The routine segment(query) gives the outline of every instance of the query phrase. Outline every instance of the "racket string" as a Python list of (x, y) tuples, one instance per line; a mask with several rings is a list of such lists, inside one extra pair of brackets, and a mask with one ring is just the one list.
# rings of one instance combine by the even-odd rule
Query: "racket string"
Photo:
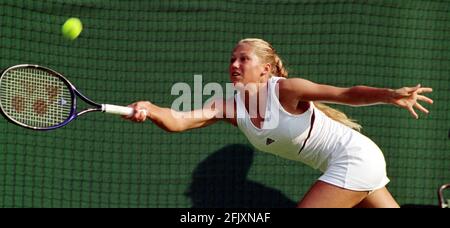
[(6, 73), (2, 78), (0, 90), (2, 107), (7, 115), (11, 118), (16, 121), (32, 127), (42, 128), (46, 128), (60, 124), (67, 120), (70, 116), (72, 108), (72, 100), (70, 90), (64, 82), (59, 78), (43, 70), (30, 68), (18, 68)]

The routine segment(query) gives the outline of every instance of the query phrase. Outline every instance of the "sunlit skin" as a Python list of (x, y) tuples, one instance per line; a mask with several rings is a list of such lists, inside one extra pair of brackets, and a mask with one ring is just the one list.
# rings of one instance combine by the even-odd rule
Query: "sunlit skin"
[[(265, 101), (266, 95), (266, 84), (270, 76), (271, 65), (267, 63), (263, 63), (259, 57), (254, 53), (253, 48), (249, 45), (244, 43), (236, 46), (231, 55), (229, 69), (229, 76), (230, 80), (241, 93), (241, 97), (244, 101), (248, 112), (251, 117), (252, 121), (255, 126), (261, 127), (261, 122), (263, 122), (265, 113), (263, 113), (265, 109), (266, 103)], [(250, 106), (250, 99), (256, 102), (255, 111)]]
[(266, 83), (269, 77), (270, 68), (271, 68), (270, 64), (261, 62), (260, 58), (257, 57), (250, 45), (244, 43), (237, 46), (233, 51), (232, 55), (230, 59), (229, 72), (230, 81), (235, 84), (240, 83), (246, 85), (250, 83)]
[[(316, 83), (300, 78), (290, 78), (283, 80), (279, 80), (276, 86), (278, 99), (284, 110), (291, 114), (300, 114), (307, 110), (311, 102), (323, 102), (356, 106), (361, 106), (379, 104), (389, 104), (406, 109), (415, 119), (419, 117), (415, 110), (428, 114), (428, 110), (419, 103), (420, 100), (431, 105), (434, 101), (422, 94), (432, 92), (431, 88), (421, 86), (420, 84), (414, 87), (403, 87), (398, 89), (380, 88), (361, 85), (346, 88)], [(254, 47), (244, 42), (238, 44), (232, 51), (229, 64), (229, 79), (240, 92), (241, 97), (250, 116), (251, 122), (259, 129), (264, 122), (264, 112), (267, 101), (267, 82), (272, 75), (272, 70), (280, 70), (279, 60), (270, 59), (276, 66), (264, 62), (264, 58), (269, 58), (270, 54), (262, 57), (257, 54), (267, 52), (255, 52)], [(236, 117), (236, 106), (233, 98), (227, 100), (219, 99), (212, 102), (213, 105), (206, 105), (201, 109), (185, 112), (178, 112), (168, 108), (160, 107), (148, 101), (140, 101), (129, 105), (135, 109), (135, 115), (126, 118), (136, 122), (144, 122), (147, 118), (163, 129), (169, 132), (182, 132), (191, 129), (205, 127), (222, 120), (237, 126)], [(297, 207), (400, 207), (385, 186), (376, 190), (369, 195), (367, 191), (354, 191), (332, 185), (318, 180), (310, 189), (299, 203)], [(257, 117), (252, 116), (249, 101), (257, 100)], [(199, 117), (194, 117), (199, 113), (206, 114)], [(139, 111), (146, 110), (147, 115)]]
[[(421, 87), (420, 84), (414, 87), (404, 87), (397, 89), (378, 88), (366, 86), (356, 86), (345, 88), (315, 83), (305, 79), (297, 78), (292, 78), (279, 81), (280, 102), (285, 110), (298, 114), (303, 112), (297, 108), (302, 106), (298, 103), (312, 101), (323, 101), (333, 103), (355, 106), (359, 106), (386, 103), (394, 105), (407, 110), (416, 119), (419, 117), (415, 109), (427, 114), (430, 112), (417, 101), (422, 101), (432, 105), (433, 100), (421, 94), (433, 92), (432, 88), (426, 87)], [(249, 44), (243, 43), (237, 45), (234, 49), (230, 58), (229, 71), (229, 80), (239, 88), (239, 85), (245, 85), (250, 97), (255, 95), (265, 87), (267, 81), (270, 76), (272, 66), (268, 63), (263, 63), (259, 57), (255, 54), (252, 48)], [(161, 109), (165, 114), (169, 111), (160, 108), (148, 101), (140, 101), (129, 105), (136, 110), (134, 115), (126, 118), (136, 122), (143, 122), (149, 117), (155, 122), (159, 123), (156, 113)], [(212, 123), (216, 121), (208, 119), (195, 121)], [(170, 131), (164, 123), (159, 126)], [(251, 84), (256, 85), (254, 90), (249, 89)], [(214, 112), (211, 110), (203, 109), (202, 112)], [(258, 105), (265, 102), (258, 100)], [(229, 118), (224, 120), (234, 123), (236, 121), (229, 121)], [(148, 112), (141, 112), (142, 108)], [(186, 117), (183, 121), (190, 121)], [(156, 119), (150, 117), (153, 114)], [(188, 127), (189, 128), (180, 130), (187, 130), (192, 128)], [(197, 112), (200, 110), (195, 110), (192, 112)]]

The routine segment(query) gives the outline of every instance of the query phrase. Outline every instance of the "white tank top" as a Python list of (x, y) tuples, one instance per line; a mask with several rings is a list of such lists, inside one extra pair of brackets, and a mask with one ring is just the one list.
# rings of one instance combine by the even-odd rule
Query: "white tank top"
[(346, 126), (329, 118), (322, 112), (316, 108), (311, 101), (308, 110), (301, 114), (297, 115), (288, 113), (282, 106), (279, 101), (276, 91), (277, 81), (285, 78), (275, 77), (271, 77), (268, 81), (268, 93), (266, 109), (266, 118), (259, 129), (252, 122), (239, 93), (235, 95), (237, 114), (237, 123), (239, 128), (246, 136), (252, 145), (262, 151), (274, 154), (291, 160), (300, 161), (314, 168), (324, 172), (328, 166), (330, 154), (343, 152), (346, 146), (351, 140), (354, 134), (362, 135)]

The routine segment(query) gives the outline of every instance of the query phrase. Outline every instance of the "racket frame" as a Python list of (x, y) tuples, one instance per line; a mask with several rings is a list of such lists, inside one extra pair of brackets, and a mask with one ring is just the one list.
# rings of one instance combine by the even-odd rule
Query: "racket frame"
[[(49, 68), (38, 65), (32, 64), (21, 64), (12, 66), (2, 71), (0, 77), (0, 87), (2, 82), (2, 78), (7, 72), (21, 68), (32, 68), (42, 70), (58, 78), (66, 85), (69, 90), (72, 102), (71, 110), (68, 118), (59, 124), (52, 126), (43, 128), (39, 127), (30, 126), (26, 124), (20, 122), (11, 117), (4, 111), (0, 99), (0, 113), (10, 122), (19, 126), (34, 130), (44, 131), (51, 130), (62, 127), (66, 125), (75, 119), (79, 116), (91, 112), (104, 112), (105, 110), (104, 105), (99, 104), (95, 102), (88, 98), (76, 89), (77, 88), (61, 74)], [(92, 105), (92, 107), (83, 110), (77, 113), (77, 97), (78, 97), (85, 102), (90, 105)]]

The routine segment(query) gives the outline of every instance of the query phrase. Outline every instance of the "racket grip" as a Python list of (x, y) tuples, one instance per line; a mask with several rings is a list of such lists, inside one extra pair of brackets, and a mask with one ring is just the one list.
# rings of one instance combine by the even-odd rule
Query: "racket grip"
[(102, 110), (103, 112), (113, 114), (125, 116), (130, 116), (134, 114), (134, 109), (129, 107), (106, 104), (103, 104), (102, 106)]

